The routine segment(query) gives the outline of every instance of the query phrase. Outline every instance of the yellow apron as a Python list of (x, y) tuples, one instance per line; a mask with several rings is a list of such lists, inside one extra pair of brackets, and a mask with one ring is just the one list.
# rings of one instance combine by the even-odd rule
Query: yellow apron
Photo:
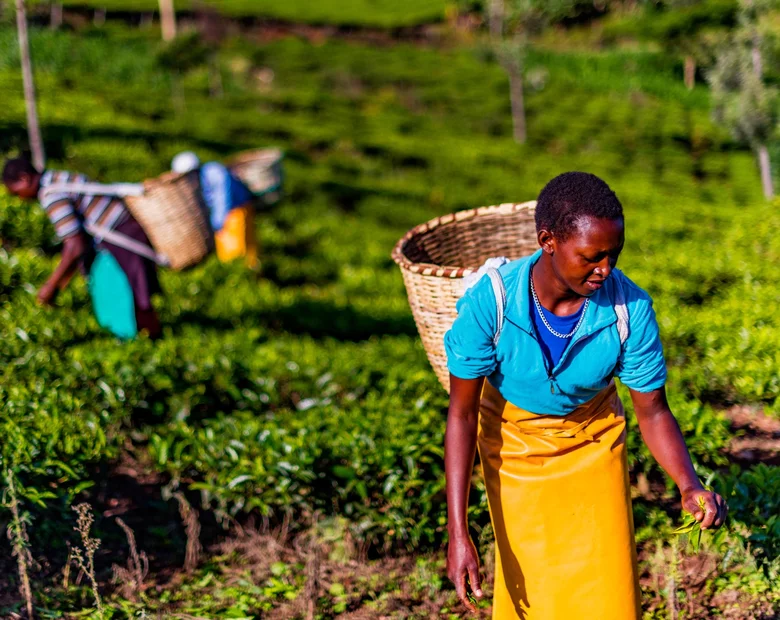
[(233, 209), (228, 213), (222, 229), (215, 234), (216, 252), (220, 261), (229, 262), (238, 258), (244, 258), (248, 267), (253, 268), (257, 267), (258, 259), (256, 233), (254, 221), (254, 208), (250, 203)]
[(636, 552), (626, 452), (626, 427), (624, 411), (613, 382), (592, 400), (566, 416), (536, 415), (507, 402), (486, 380), (481, 402), (478, 444), (496, 542), (496, 563), (493, 609), (493, 620), (568, 620), (584, 618), (599, 620), (636, 620), (641, 618)]

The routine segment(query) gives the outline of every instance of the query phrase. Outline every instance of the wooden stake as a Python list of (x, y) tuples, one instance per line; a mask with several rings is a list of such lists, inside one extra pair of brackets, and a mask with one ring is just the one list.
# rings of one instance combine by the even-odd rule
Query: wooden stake
[(63, 22), (63, 6), (61, 2), (56, 1), (52, 3), (50, 11), (50, 26), (52, 30), (56, 30), (60, 28)]
[(522, 61), (519, 59), (510, 59), (505, 66), (509, 78), (510, 88), (510, 99), (513, 123), (513, 133), (515, 141), (520, 144), (525, 144), (527, 137), (524, 96), (523, 73)]
[(504, 21), (504, 4), (503, 0), (490, 0), (488, 11), (489, 30), (491, 37), (495, 40), (500, 40), (503, 35)]
[(758, 144), (757, 152), (763, 192), (766, 199), (770, 200), (774, 198), (774, 191), (769, 151), (765, 143)]
[(689, 90), (693, 89), (695, 85), (696, 62), (693, 56), (689, 55), (685, 57), (684, 64), (684, 82), (686, 86)]
[(24, 0), (16, 0), (17, 26), (21, 58), (24, 92), (26, 106), (29, 141), (32, 154), (33, 164), (40, 172), (45, 168), (45, 158), (44, 147), (38, 119), (36, 97), (28, 36), (26, 12)]
[(173, 0), (159, 0), (162, 35), (164, 41), (172, 41), (176, 36), (176, 21), (175, 10)]
[[(763, 192), (767, 200), (774, 199), (774, 189), (771, 168), (771, 164), (769, 152), (766, 144), (762, 142), (757, 147), (757, 153)], [(761, 38), (757, 26), (753, 23), (752, 28), (751, 54), (753, 69), (755, 76), (761, 80), (763, 79), (763, 62), (761, 50)], [(749, 8), (753, 9), (753, 0), (746, 0), (745, 4)]]

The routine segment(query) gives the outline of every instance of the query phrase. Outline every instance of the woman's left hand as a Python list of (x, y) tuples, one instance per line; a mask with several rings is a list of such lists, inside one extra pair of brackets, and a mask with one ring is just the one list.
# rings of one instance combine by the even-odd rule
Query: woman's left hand
[[(728, 507), (724, 499), (716, 493), (702, 488), (682, 492), (682, 506), (684, 510), (692, 514), (696, 520), (701, 523), (701, 529), (718, 528), (725, 522), (728, 511)], [(700, 506), (700, 497), (703, 501), (704, 509)]]
[(57, 297), (58, 289), (54, 284), (48, 282), (39, 289), (36, 297), (39, 304), (44, 306), (53, 305), (54, 301)]

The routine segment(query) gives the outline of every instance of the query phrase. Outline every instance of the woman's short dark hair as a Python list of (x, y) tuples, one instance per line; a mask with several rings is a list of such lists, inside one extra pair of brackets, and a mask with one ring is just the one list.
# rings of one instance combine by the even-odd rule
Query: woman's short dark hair
[(8, 185), (18, 182), (23, 175), (33, 176), (39, 173), (28, 159), (19, 157), (19, 158), (9, 159), (6, 163), (3, 170), (2, 176), (3, 184)]
[(543, 189), (538, 198), (535, 214), (535, 218), (537, 231), (546, 230), (564, 240), (575, 230), (579, 219), (586, 217), (613, 219), (623, 218), (623, 207), (616, 195), (604, 181), (595, 175), (583, 172), (567, 172), (552, 179)]

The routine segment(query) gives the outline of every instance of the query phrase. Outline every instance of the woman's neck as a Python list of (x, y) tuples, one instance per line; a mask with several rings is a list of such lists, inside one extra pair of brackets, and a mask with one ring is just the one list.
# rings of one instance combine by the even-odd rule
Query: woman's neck
[(585, 299), (570, 289), (555, 272), (549, 255), (543, 252), (541, 257), (533, 266), (531, 272), (534, 288), (540, 303), (543, 307), (558, 316), (565, 316), (577, 313)]

